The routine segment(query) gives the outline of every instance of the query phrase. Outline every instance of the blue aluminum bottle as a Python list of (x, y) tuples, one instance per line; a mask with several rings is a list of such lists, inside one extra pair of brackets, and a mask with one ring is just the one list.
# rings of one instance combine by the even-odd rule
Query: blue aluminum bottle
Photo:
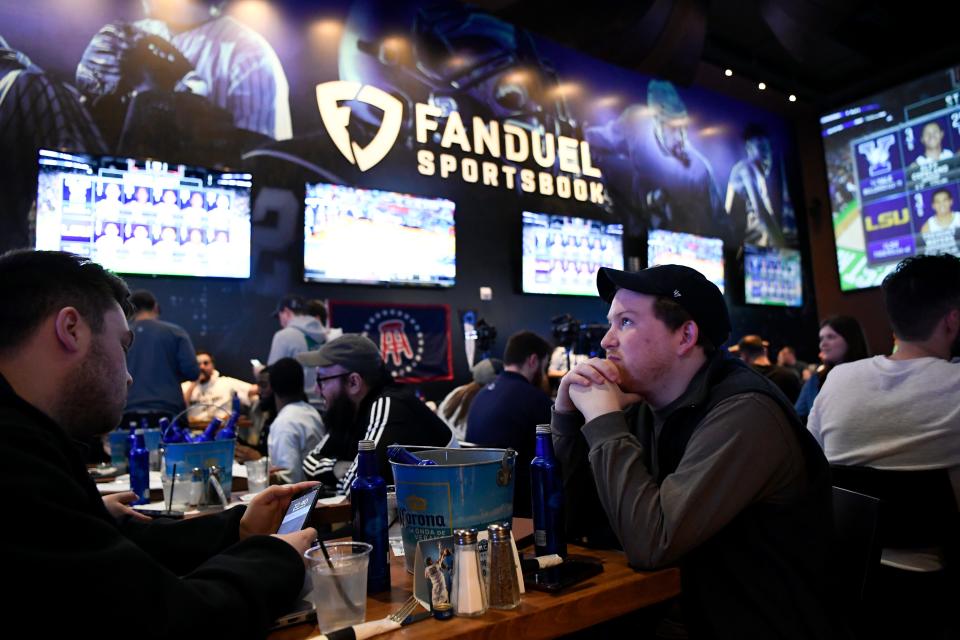
[(372, 594), (390, 590), (390, 572), (386, 488), (386, 481), (378, 475), (375, 442), (371, 440), (361, 440), (358, 445), (358, 462), (356, 479), (352, 482), (350, 495), (353, 515), (353, 540), (365, 542), (373, 547), (369, 558), (368, 567), (367, 592)]
[(150, 470), (149, 451), (145, 444), (145, 434), (143, 429), (137, 429), (135, 435), (135, 443), (129, 454), (129, 466), (130, 490), (137, 495), (137, 500), (132, 504), (145, 504), (149, 502), (149, 478)]
[(405, 464), (419, 466), (434, 466), (438, 464), (435, 461), (421, 458), (410, 452), (400, 445), (395, 444), (387, 446), (387, 455), (389, 460), (401, 464)]
[(550, 425), (537, 425), (536, 430), (536, 454), (530, 465), (535, 552), (537, 556), (556, 554), (566, 558), (565, 525), (563, 502), (563, 480), (560, 466), (554, 455)]

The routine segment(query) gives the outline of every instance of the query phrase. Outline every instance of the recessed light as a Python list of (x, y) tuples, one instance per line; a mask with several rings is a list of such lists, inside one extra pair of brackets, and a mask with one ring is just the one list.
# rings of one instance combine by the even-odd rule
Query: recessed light
[(794, 94), (790, 94), (788, 98), (789, 101), (792, 102), (796, 102), (797, 99), (795, 95)]
[(763, 82), (759, 82), (758, 85), (758, 89), (761, 90), (761, 91), (766, 89), (767, 88), (765, 83)]
[(729, 68), (724, 71), (724, 75), (727, 77), (731, 77), (733, 74), (733, 73), (732, 69), (729, 69)]

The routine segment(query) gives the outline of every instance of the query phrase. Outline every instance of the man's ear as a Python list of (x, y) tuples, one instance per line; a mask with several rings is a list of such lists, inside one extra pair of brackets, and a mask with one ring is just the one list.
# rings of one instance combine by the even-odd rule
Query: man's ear
[(699, 327), (694, 321), (690, 320), (682, 325), (678, 330), (680, 338), (680, 342), (678, 346), (678, 355), (683, 356), (687, 355), (696, 345), (699, 338)]
[(944, 319), (946, 328), (949, 333), (954, 333), (960, 330), (960, 309), (951, 309), (946, 315)]
[(525, 368), (532, 371), (537, 371), (539, 367), (540, 363), (540, 357), (535, 353), (531, 353), (528, 357), (525, 362)]
[(81, 320), (81, 316), (78, 310), (73, 307), (65, 307), (58, 312), (54, 319), (54, 328), (55, 334), (59, 343), (63, 349), (71, 353), (77, 352), (81, 350), (84, 333), (89, 331)]

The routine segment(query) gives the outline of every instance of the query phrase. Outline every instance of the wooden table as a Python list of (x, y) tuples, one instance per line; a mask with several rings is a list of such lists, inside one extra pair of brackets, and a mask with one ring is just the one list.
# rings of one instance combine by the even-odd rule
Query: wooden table
[[(531, 639), (555, 637), (588, 627), (679, 595), (680, 591), (680, 573), (676, 568), (653, 572), (637, 572), (627, 566), (623, 552), (591, 550), (571, 545), (568, 551), (573, 555), (592, 557), (603, 562), (605, 571), (591, 579), (557, 594), (529, 590), (522, 596), (520, 608), (512, 611), (490, 610), (480, 618), (454, 618), (448, 621), (425, 620), (377, 637), (386, 640), (406, 638), (425, 640), (516, 638)], [(391, 556), (392, 592), (368, 597), (366, 620), (382, 618), (396, 611), (412, 592), (412, 576), (405, 571), (403, 559)], [(316, 625), (305, 623), (271, 633), (270, 640), (296, 640), (320, 635)]]

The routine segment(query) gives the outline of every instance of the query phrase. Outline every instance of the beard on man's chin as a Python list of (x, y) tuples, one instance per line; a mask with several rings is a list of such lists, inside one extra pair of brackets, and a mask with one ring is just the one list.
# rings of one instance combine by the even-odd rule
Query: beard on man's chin
[(327, 405), (322, 417), (326, 428), (331, 432), (337, 432), (351, 429), (353, 425), (355, 411), (353, 405), (345, 395), (340, 395)]
[(105, 353), (95, 343), (87, 357), (67, 379), (67, 384), (60, 396), (58, 420), (66, 432), (74, 438), (83, 438), (105, 434), (119, 426), (126, 402), (127, 390), (125, 383), (121, 388), (109, 389), (110, 381), (118, 377), (109, 371), (108, 360)]

